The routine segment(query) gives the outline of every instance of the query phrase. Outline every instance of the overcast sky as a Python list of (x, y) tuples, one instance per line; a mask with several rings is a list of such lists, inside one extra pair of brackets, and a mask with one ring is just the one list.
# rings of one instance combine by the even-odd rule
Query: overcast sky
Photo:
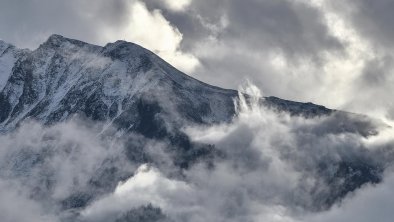
[(236, 88), (248, 78), (259, 87), (265, 95), (273, 95), (288, 99), (313, 102), (335, 108), (364, 113), (390, 119), (394, 118), (394, 105), (392, 101), (394, 78), (393, 72), (394, 22), (394, 1), (388, 0), (238, 0), (0, 0), (0, 38), (21, 47), (35, 48), (50, 35), (54, 33), (101, 45), (121, 39), (137, 43), (153, 51), (178, 68), (190, 75), (208, 83), (227, 88)]

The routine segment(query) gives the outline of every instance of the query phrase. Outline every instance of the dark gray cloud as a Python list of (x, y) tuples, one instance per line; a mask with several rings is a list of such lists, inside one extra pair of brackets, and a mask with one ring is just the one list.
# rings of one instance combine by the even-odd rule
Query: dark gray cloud
[(221, 7), (225, 7), (225, 15), (229, 24), (222, 38), (230, 42), (233, 42), (232, 46), (244, 45), (245, 49), (253, 51), (257, 49), (261, 50), (263, 53), (271, 48), (278, 48), (290, 56), (314, 56), (325, 50), (340, 48), (341, 44), (338, 40), (330, 35), (318, 11), (315, 9), (305, 4), (282, 0), (278, 1), (249, 1), (248, 2), (232, 1), (223, 2)]
[(329, 5), (339, 12), (343, 13), (347, 18), (354, 26), (357, 30), (361, 32), (363, 36), (368, 38), (375, 46), (382, 47), (389, 46), (393, 46), (394, 29), (394, 25), (392, 22), (394, 18), (392, 11), (394, 7), (394, 2), (389, 0), (378, 0), (374, 1), (362, 0), (354, 0), (350, 1), (332, 1)]
[[(283, 0), (277, 1), (268, 0), (260, 1), (249, 0), (245, 1), (231, 1), (218, 0), (214, 1), (193, 1), (188, 10), (181, 12), (174, 12), (162, 7), (163, 14), (169, 21), (177, 27), (184, 36), (182, 46), (189, 50), (195, 51), (202, 46), (211, 37), (215, 38), (219, 44), (228, 49), (226, 53), (226, 58), (217, 57), (220, 63), (213, 61), (204, 61), (208, 66), (226, 66), (226, 60), (230, 66), (238, 65), (242, 67), (247, 66), (256, 66), (242, 56), (250, 54), (260, 54), (258, 59), (265, 60), (268, 54), (275, 52), (280, 52), (292, 62), (296, 63), (300, 59), (306, 59), (319, 60), (320, 54), (326, 51), (339, 50), (343, 47), (341, 41), (330, 34), (319, 10), (303, 3)], [(229, 77), (235, 82), (240, 83), (235, 78), (240, 78), (247, 73), (255, 73), (252, 67), (251, 71), (245, 68), (244, 73), (233, 72), (229, 68), (227, 74), (214, 69), (205, 69), (196, 75), (214, 75), (216, 79), (224, 79), (224, 76)], [(158, 1), (150, 0), (147, 5), (152, 9), (162, 6)], [(232, 55), (233, 51), (242, 53), (242, 55)], [(237, 62), (227, 60), (231, 55)], [(204, 55), (195, 54), (204, 60)], [(216, 54), (213, 49), (209, 53)], [(236, 87), (235, 83), (230, 87)], [(208, 47), (203, 50), (210, 50)]]
[[(258, 83), (268, 82), (260, 86), (270, 94), (282, 94), (281, 90), (275, 90), (268, 87), (273, 83), (270, 79), (278, 79), (279, 83), (287, 84), (284, 79), (287, 75), (278, 75), (270, 68), (271, 64), (266, 64), (272, 54), (279, 53), (288, 59), (290, 63), (295, 64), (301, 60), (308, 59), (319, 62), (322, 53), (326, 51), (339, 50), (343, 47), (341, 42), (330, 34), (318, 10), (304, 3), (285, 0), (275, 1), (271, 0), (257, 1), (252, 0), (244, 1), (227, 1), (223, 0), (207, 1), (193, 1), (183, 10), (175, 11), (168, 7), (165, 1), (145, 0), (147, 7), (152, 12), (156, 9), (160, 9), (163, 16), (182, 33), (183, 38), (179, 45), (181, 49), (192, 54), (202, 61), (203, 67), (194, 73), (196, 77), (214, 84), (235, 89), (246, 75)], [(43, 0), (27, 1), (19, 0), (15, 1), (5, 0), (0, 3), (1, 20), (6, 22), (0, 22), (0, 37), (22, 47), (33, 47), (37, 45), (53, 32), (95, 43), (101, 44), (114, 39), (106, 38), (106, 34), (112, 31), (114, 37), (118, 34), (118, 38), (124, 38), (124, 32), (133, 32), (132, 28), (126, 25), (130, 23), (129, 8), (132, 1), (119, 0), (107, 1), (49, 1)], [(227, 66), (232, 67), (244, 67), (241, 69), (223, 69)], [(220, 48), (211, 47), (219, 44)], [(213, 57), (205, 55), (218, 54)]]
[[(165, 18), (178, 28), (184, 37), (180, 46), (193, 54), (199, 59), (201, 66), (191, 73), (195, 77), (212, 84), (228, 88), (236, 88), (247, 78), (259, 85), (267, 94), (300, 100), (312, 100), (317, 103), (316, 98), (305, 93), (303, 89), (319, 90), (320, 84), (324, 84), (323, 79), (325, 74), (318, 69), (324, 66), (326, 62), (325, 54), (342, 54), (345, 46), (343, 41), (332, 35), (326, 22), (321, 9), (299, 1), (289, 1), (285, 0), (275, 1), (268, 0), (260, 1), (249, 0), (245, 1), (220, 0), (212, 1), (192, 1), (190, 6), (184, 11), (174, 11), (166, 8), (159, 1), (149, 0), (147, 4), (149, 9), (160, 8)], [(272, 63), (276, 57), (285, 64), (286, 70), (279, 70)], [(312, 67), (312, 70), (296, 70), (306, 64)], [(328, 104), (324, 100), (322, 104)]]
[(191, 74), (204, 81), (227, 88), (235, 88), (247, 78), (258, 84), (266, 94), (279, 96), (294, 100), (311, 101), (336, 108), (366, 113), (380, 117), (392, 118), (394, 108), (388, 97), (394, 92), (390, 89), (393, 82), (393, 67), (389, 64), (393, 56), (391, 51), (393, 35), (392, 13), (393, 3), (388, 0), (368, 1), (364, 0), (342, 1), (324, 1), (315, 4), (311, 1), (269, 1), (234, 1), (230, 0), (202, 1), (193, 1), (185, 11), (171, 11), (158, 1), (148, 0), (148, 8), (160, 8), (163, 14), (184, 36), (181, 46), (184, 50), (189, 51), (200, 60), (201, 66)]
[(50, 35), (56, 33), (94, 43), (102, 43), (102, 38), (107, 27), (110, 26), (115, 30), (122, 27), (126, 22), (125, 18), (127, 7), (127, 1), (123, 0), (101, 1), (91, 1), (85, 0), (79, 1), (73, 0), (69, 1), (55, 0), (35, 0), (31, 1), (27, 0), (1, 0), (0, 6), (0, 38), (15, 44), (20, 47), (27, 47), (34, 48), (43, 41)]
[(346, 22), (348, 27), (352, 32), (353, 37), (356, 36), (356, 47), (360, 48), (365, 47), (361, 52), (354, 52), (354, 54), (359, 53), (363, 66), (361, 69), (355, 68), (350, 75), (356, 76), (348, 87), (349, 91), (348, 95), (346, 96), (347, 100), (343, 107), (348, 109), (371, 114), (387, 118), (392, 120), (394, 116), (394, 106), (389, 97), (393, 94), (392, 85), (394, 81), (393, 53), (392, 52), (393, 47), (394, 27), (391, 21), (394, 19), (392, 11), (394, 7), (394, 2), (387, 0), (368, 1), (366, 0), (353, 0), (351, 1), (328, 1), (326, 8), (338, 14)]

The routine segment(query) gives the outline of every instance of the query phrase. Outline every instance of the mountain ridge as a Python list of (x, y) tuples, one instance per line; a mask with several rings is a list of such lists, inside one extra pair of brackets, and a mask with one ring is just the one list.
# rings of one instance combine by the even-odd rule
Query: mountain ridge
[[(43, 56), (39, 54), (42, 53), (47, 54), (43, 57), (51, 56), (51, 59), (56, 59), (55, 55), (59, 57), (66, 57), (62, 60), (73, 60), (78, 62), (78, 56), (83, 56), (83, 66), (105, 65), (107, 63), (120, 61), (132, 63), (140, 63), (138, 68), (142, 68), (142, 71), (148, 71), (148, 69), (152, 68), (152, 61), (158, 64), (155, 68), (159, 71), (154, 74), (164, 75), (176, 83), (174, 86), (186, 88), (189, 90), (210, 90), (216, 93), (222, 93), (227, 94), (234, 98), (237, 97), (237, 91), (230, 89), (224, 89), (204, 83), (179, 71), (161, 59), (152, 52), (144, 48), (133, 43), (129, 43), (124, 41), (117, 41), (114, 43), (110, 43), (103, 47), (89, 44), (81, 41), (67, 38), (56, 34), (49, 37), (47, 41), (40, 45), (36, 50), (30, 51), (30, 57), (35, 57)], [(322, 110), (324, 115), (329, 113), (327, 108), (310, 103), (301, 103), (293, 102), (292, 106), (309, 106), (314, 108), (317, 110)], [(279, 103), (286, 103), (285, 101), (275, 97), (267, 97), (268, 102), (273, 105)], [(71, 50), (70, 58), (60, 54), (57, 52), (64, 46), (63, 50)], [(18, 60), (20, 61), (29, 53), (25, 52)], [(76, 73), (67, 73), (68, 76), (78, 74)], [(93, 61), (98, 58), (102, 61), (97, 62)], [(104, 55), (101, 57), (96, 57), (96, 54)], [(136, 57), (140, 57), (139, 61), (135, 61)], [(4, 121), (4, 117), (0, 119), (2, 123)], [(132, 62), (127, 60), (132, 58)], [(98, 70), (99, 72), (103, 72), (103, 70)], [(4, 87), (6, 85), (3, 80)], [(131, 70), (134, 71), (141, 71), (139, 70)], [(157, 78), (164, 78), (162, 76)], [(88, 57), (92, 54), (91, 58)], [(45, 61), (41, 61), (43, 64)], [(4, 109), (1, 111), (4, 113)]]

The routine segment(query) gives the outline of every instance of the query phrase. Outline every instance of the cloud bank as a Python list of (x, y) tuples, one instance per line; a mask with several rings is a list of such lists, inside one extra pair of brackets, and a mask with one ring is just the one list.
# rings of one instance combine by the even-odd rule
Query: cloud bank
[[(126, 141), (134, 141), (139, 148), (154, 156), (153, 161), (145, 164), (127, 159), (127, 144), (122, 138), (99, 136), (103, 125), (85, 123), (80, 120), (73, 120), (47, 127), (36, 123), (27, 122), (17, 131), (0, 137), (3, 148), (0, 153), (1, 164), (0, 185), (5, 198), (0, 202), (1, 210), (9, 220), (26, 221), (28, 217), (43, 221), (120, 221), (125, 218), (143, 218), (154, 221), (188, 221), (192, 222), (213, 221), (342, 221), (359, 218), (366, 221), (375, 216), (385, 222), (391, 219), (388, 203), (392, 203), (392, 162), (394, 158), (392, 148), (394, 144), (393, 129), (386, 126), (376, 125), (380, 133), (367, 136), (351, 130), (337, 130), (344, 119), (334, 115), (309, 118), (294, 116), (261, 106), (261, 92), (254, 86), (239, 90), (252, 96), (239, 95), (240, 99), (235, 102), (238, 113), (231, 123), (208, 126), (187, 126), (184, 130), (194, 142), (213, 144), (220, 154), (216, 157), (212, 166), (203, 161), (181, 171), (175, 170), (171, 160), (162, 161), (166, 154), (156, 151), (165, 150), (166, 143), (138, 142), (145, 139), (130, 135)], [(14, 216), (13, 206), (21, 204), (26, 207), (26, 212)]]

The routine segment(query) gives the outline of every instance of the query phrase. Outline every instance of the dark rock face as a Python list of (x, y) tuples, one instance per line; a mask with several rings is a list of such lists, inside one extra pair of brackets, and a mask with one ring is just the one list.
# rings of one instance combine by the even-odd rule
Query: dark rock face
[(125, 214), (118, 218), (115, 222), (170, 222), (163, 213), (160, 208), (156, 208), (151, 205), (150, 205), (139, 208), (130, 210)]
[[(140, 145), (147, 139), (164, 141), (169, 144), (171, 157), (174, 165), (180, 169), (187, 169), (196, 162), (204, 161), (213, 166), (216, 158), (225, 158), (213, 145), (193, 142), (181, 129), (187, 124), (202, 125), (231, 122), (236, 114), (233, 101), (239, 96), (237, 91), (223, 89), (205, 84), (180, 72), (149, 51), (135, 44), (120, 41), (101, 47), (62, 37), (54, 34), (35, 51), (20, 50), (4, 43), (0, 44), (0, 65), (6, 67), (0, 76), (0, 133), (12, 132), (25, 120), (32, 119), (49, 126), (69, 119), (76, 115), (91, 121), (111, 126), (115, 131), (111, 135), (127, 140), (125, 154), (131, 162), (140, 163), (153, 161)], [(328, 109), (311, 103), (302, 103), (284, 100), (274, 97), (268, 97), (262, 100), (262, 104), (274, 110), (308, 118), (333, 115), (336, 123), (328, 124), (330, 133), (348, 132), (358, 134), (366, 137), (375, 133), (374, 127), (366, 117)], [(377, 183), (381, 181), (382, 166), (350, 160), (338, 163), (335, 174), (328, 174), (324, 163), (318, 171), (325, 175), (326, 184), (333, 184), (341, 189), (322, 193), (316, 192), (319, 201), (323, 201), (322, 206), (330, 206), (350, 192), (367, 183)], [(100, 191), (113, 189), (120, 180), (129, 176), (110, 166), (102, 169), (89, 182), (94, 189)], [(150, 206), (139, 209), (134, 209), (115, 221), (166, 221), (165, 217), (160, 210)], [(82, 208), (95, 198), (92, 193), (76, 192), (60, 202), (64, 209)], [(36, 163), (40, 162), (40, 154), (28, 155), (22, 161)], [(129, 132), (144, 138), (141, 143), (135, 143), (138, 138), (126, 139)]]
[(302, 115), (306, 117), (312, 117), (325, 115), (329, 115), (336, 111), (332, 110), (331, 110), (323, 106), (312, 104), (314, 103), (303, 103), (286, 100), (281, 99), (276, 97), (270, 96), (265, 99), (265, 105), (268, 106), (273, 107), (278, 110), (288, 112), (292, 115)]

